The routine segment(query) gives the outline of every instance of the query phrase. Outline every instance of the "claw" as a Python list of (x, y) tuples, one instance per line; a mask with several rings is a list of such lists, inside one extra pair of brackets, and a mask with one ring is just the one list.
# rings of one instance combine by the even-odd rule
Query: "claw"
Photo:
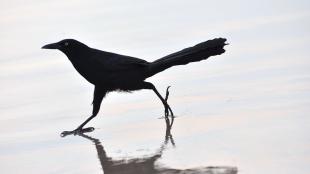
[(72, 131), (64, 131), (59, 135), (62, 137), (64, 137), (70, 134), (71, 134)]
[(81, 130), (83, 134), (84, 133), (87, 132), (91, 132), (95, 130), (95, 128), (93, 127), (87, 127), (89, 128), (85, 128)]
[(62, 137), (64, 137), (68, 135), (79, 135), (84, 133), (91, 132), (95, 130), (95, 128), (91, 127), (87, 127), (89, 128), (80, 129), (76, 129), (72, 131), (64, 131), (59, 135)]

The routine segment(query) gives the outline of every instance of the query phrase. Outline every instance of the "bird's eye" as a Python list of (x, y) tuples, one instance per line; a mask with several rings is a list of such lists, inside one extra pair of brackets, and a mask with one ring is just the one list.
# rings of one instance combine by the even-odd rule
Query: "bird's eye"
[(65, 42), (64, 45), (67, 46), (70, 44), (67, 42)]

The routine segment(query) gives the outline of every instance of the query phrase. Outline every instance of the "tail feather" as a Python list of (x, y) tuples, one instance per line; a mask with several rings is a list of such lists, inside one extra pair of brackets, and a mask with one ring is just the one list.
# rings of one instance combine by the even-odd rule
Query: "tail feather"
[(164, 70), (173, 66), (179, 65), (183, 65), (187, 64), (191, 62), (195, 62), (200, 61), (206, 59), (211, 56), (219, 55), (225, 52), (224, 47), (224, 46), (228, 44), (225, 43), (226, 39), (224, 38), (217, 38), (215, 39), (206, 41), (198, 44), (192, 47), (186, 48), (182, 50), (166, 56), (154, 61), (150, 65), (150, 71), (149, 76), (152, 76)]

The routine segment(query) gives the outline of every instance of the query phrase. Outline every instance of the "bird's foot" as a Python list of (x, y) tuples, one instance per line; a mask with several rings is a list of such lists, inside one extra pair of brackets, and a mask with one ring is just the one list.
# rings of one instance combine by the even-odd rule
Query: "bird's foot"
[(174, 118), (174, 115), (169, 105), (167, 104), (165, 107), (165, 116), (167, 119), (170, 115), (171, 118)]
[(170, 113), (171, 118), (174, 118), (174, 115), (172, 110), (168, 104), (169, 90), (169, 88), (172, 86), (168, 86), (166, 90), (165, 101), (165, 116), (167, 119), (169, 115), (169, 111)]
[(64, 131), (59, 135), (62, 137), (64, 137), (68, 135), (79, 135), (84, 133), (91, 132), (95, 130), (95, 128), (91, 127), (87, 127), (89, 128), (78, 128), (72, 131)]

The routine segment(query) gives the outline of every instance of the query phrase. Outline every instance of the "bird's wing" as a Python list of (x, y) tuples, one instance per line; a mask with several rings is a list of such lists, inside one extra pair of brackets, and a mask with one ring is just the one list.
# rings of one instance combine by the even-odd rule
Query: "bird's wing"
[(103, 51), (99, 50), (94, 50), (95, 53), (93, 57), (94, 61), (95, 61), (101, 65), (105, 70), (110, 71), (121, 71), (132, 70), (138, 68), (142, 68), (147, 67), (150, 63), (142, 59), (137, 58), (108, 52)]

